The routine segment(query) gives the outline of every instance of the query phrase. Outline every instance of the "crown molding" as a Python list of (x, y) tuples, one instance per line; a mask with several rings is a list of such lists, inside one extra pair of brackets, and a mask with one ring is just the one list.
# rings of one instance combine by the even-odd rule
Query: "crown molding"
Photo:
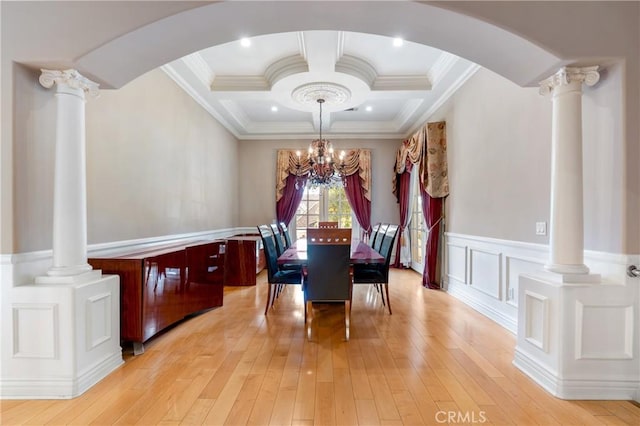
[(432, 115), (470, 78), (482, 67), (472, 62), (451, 85), (447, 89), (439, 98), (434, 101), (425, 113), (416, 121), (416, 125), (410, 128), (409, 132), (403, 137), (405, 138), (409, 137), (427, 122)]
[(428, 75), (432, 85), (437, 85), (441, 80), (453, 67), (460, 58), (448, 52), (443, 51), (429, 71)]
[(430, 79), (426, 76), (410, 75), (398, 76), (378, 76), (371, 86), (371, 90), (384, 91), (426, 91), (431, 90), (432, 85)]
[(398, 113), (393, 121), (396, 126), (396, 130), (398, 131), (407, 125), (408, 122), (418, 109), (425, 101), (422, 99), (409, 99)]
[(252, 122), (246, 114), (243, 109), (242, 110), (234, 100), (224, 99), (219, 101), (220, 105), (224, 108), (231, 118), (237, 122), (240, 129), (247, 129), (252, 126)]
[(377, 71), (375, 69), (370, 63), (360, 58), (350, 55), (344, 54), (335, 64), (335, 71), (350, 75), (361, 80), (371, 87), (378, 77)]
[(182, 58), (181, 59), (185, 65), (198, 79), (202, 83), (204, 87), (209, 88), (214, 80), (215, 74), (211, 69), (208, 64), (199, 52), (195, 52)]
[(271, 88), (269, 81), (263, 76), (216, 76), (211, 85), (211, 91), (269, 91)]
[(235, 137), (240, 138), (236, 128), (233, 126), (202, 96), (177, 72), (173, 66), (169, 64), (166, 64), (160, 67), (165, 73), (197, 103), (202, 107), (224, 127), (228, 131)]
[(293, 56), (286, 57), (275, 62), (268, 66), (265, 71), (264, 78), (269, 82), (270, 87), (274, 85), (279, 81), (289, 76), (300, 73), (309, 72), (308, 64), (304, 56), (298, 55), (291, 55)]

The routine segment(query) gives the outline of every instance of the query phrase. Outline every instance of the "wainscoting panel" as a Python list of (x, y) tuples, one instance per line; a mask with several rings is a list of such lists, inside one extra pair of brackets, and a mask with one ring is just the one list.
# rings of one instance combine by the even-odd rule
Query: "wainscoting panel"
[(518, 284), (520, 274), (531, 273), (543, 269), (544, 264), (538, 260), (528, 259), (505, 255), (505, 293), (506, 303), (507, 303), (517, 308), (518, 304)]
[(111, 323), (112, 323), (111, 312), (114, 311), (112, 304), (112, 298), (110, 293), (104, 293), (89, 297), (86, 301), (87, 329), (86, 327), (87, 335), (86, 339), (87, 345), (87, 352), (112, 338), (112, 334)]
[[(443, 288), (453, 296), (463, 301), (516, 334), (517, 327), (519, 291), (519, 280), (521, 275), (543, 272), (549, 256), (548, 245), (537, 244), (452, 233), (446, 232), (444, 239), (444, 258), (443, 265), (444, 271)], [(627, 286), (637, 286), (637, 281), (626, 276), (626, 265), (640, 262), (638, 256), (589, 251), (585, 251), (585, 262), (592, 272), (602, 274), (602, 285)], [(635, 322), (637, 322), (638, 312), (634, 312)]]
[(617, 306), (597, 306), (585, 305), (577, 300), (576, 305), (576, 359), (624, 360), (633, 358), (633, 305)]
[(526, 319), (525, 330), (525, 338), (528, 342), (546, 352), (548, 352), (549, 332), (549, 299), (542, 295), (528, 291), (527, 290), (525, 293)]
[(13, 318), (13, 358), (26, 358), (55, 359), (59, 357), (58, 349), (59, 345), (59, 335), (58, 331), (59, 325), (58, 308), (58, 304), (15, 304), (12, 306)]
[(463, 245), (456, 245), (451, 243), (447, 243), (447, 261), (448, 267), (447, 276), (452, 279), (464, 284), (467, 284), (467, 248)]
[(498, 300), (501, 300), (501, 253), (472, 248), (469, 251), (470, 264), (469, 285), (474, 289), (482, 292)]

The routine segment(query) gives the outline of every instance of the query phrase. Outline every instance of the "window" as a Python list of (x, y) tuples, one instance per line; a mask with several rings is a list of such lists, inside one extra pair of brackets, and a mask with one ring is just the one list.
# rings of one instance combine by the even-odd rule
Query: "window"
[(426, 234), (424, 217), (422, 209), (422, 199), (419, 188), (419, 184), (417, 180), (419, 173), (412, 173), (412, 179), (416, 180), (411, 202), (411, 220), (409, 226), (410, 238), (411, 242), (412, 268), (422, 273), (424, 259), (426, 239)]
[(352, 210), (347, 199), (346, 194), (343, 187), (319, 188), (312, 188), (306, 187), (300, 204), (296, 212), (295, 221), (296, 239), (306, 238), (306, 228), (317, 228), (320, 221), (337, 221), (340, 228), (352, 228), (356, 222), (352, 216)]

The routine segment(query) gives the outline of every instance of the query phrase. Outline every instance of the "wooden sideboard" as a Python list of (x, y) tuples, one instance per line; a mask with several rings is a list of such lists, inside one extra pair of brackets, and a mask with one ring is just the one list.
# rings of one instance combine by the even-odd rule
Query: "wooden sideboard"
[(262, 241), (260, 235), (237, 235), (226, 239), (225, 274), (224, 285), (233, 286), (247, 286), (256, 285), (256, 276), (266, 265)]
[(120, 276), (121, 298), (121, 340), (133, 342), (135, 355), (144, 352), (143, 343), (162, 330), (191, 314), (207, 309), (222, 306), (223, 300), (225, 241), (194, 242), (162, 247), (139, 252), (100, 258), (90, 258), (89, 263), (96, 269), (100, 269), (107, 274), (116, 274)]

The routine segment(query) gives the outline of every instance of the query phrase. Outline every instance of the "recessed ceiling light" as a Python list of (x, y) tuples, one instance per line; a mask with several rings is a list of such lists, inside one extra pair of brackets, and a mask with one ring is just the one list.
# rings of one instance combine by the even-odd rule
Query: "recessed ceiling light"
[(404, 40), (401, 38), (397, 37), (393, 39), (393, 44), (395, 47), (399, 47), (403, 45)]
[(241, 46), (245, 47), (249, 47), (251, 45), (251, 41), (250, 39), (245, 37), (240, 40)]
[(372, 110), (372, 106), (366, 106), (365, 110), (368, 112), (371, 112)]
[(276, 112), (278, 111), (278, 107), (276, 106), (272, 106), (271, 109), (272, 112)]

